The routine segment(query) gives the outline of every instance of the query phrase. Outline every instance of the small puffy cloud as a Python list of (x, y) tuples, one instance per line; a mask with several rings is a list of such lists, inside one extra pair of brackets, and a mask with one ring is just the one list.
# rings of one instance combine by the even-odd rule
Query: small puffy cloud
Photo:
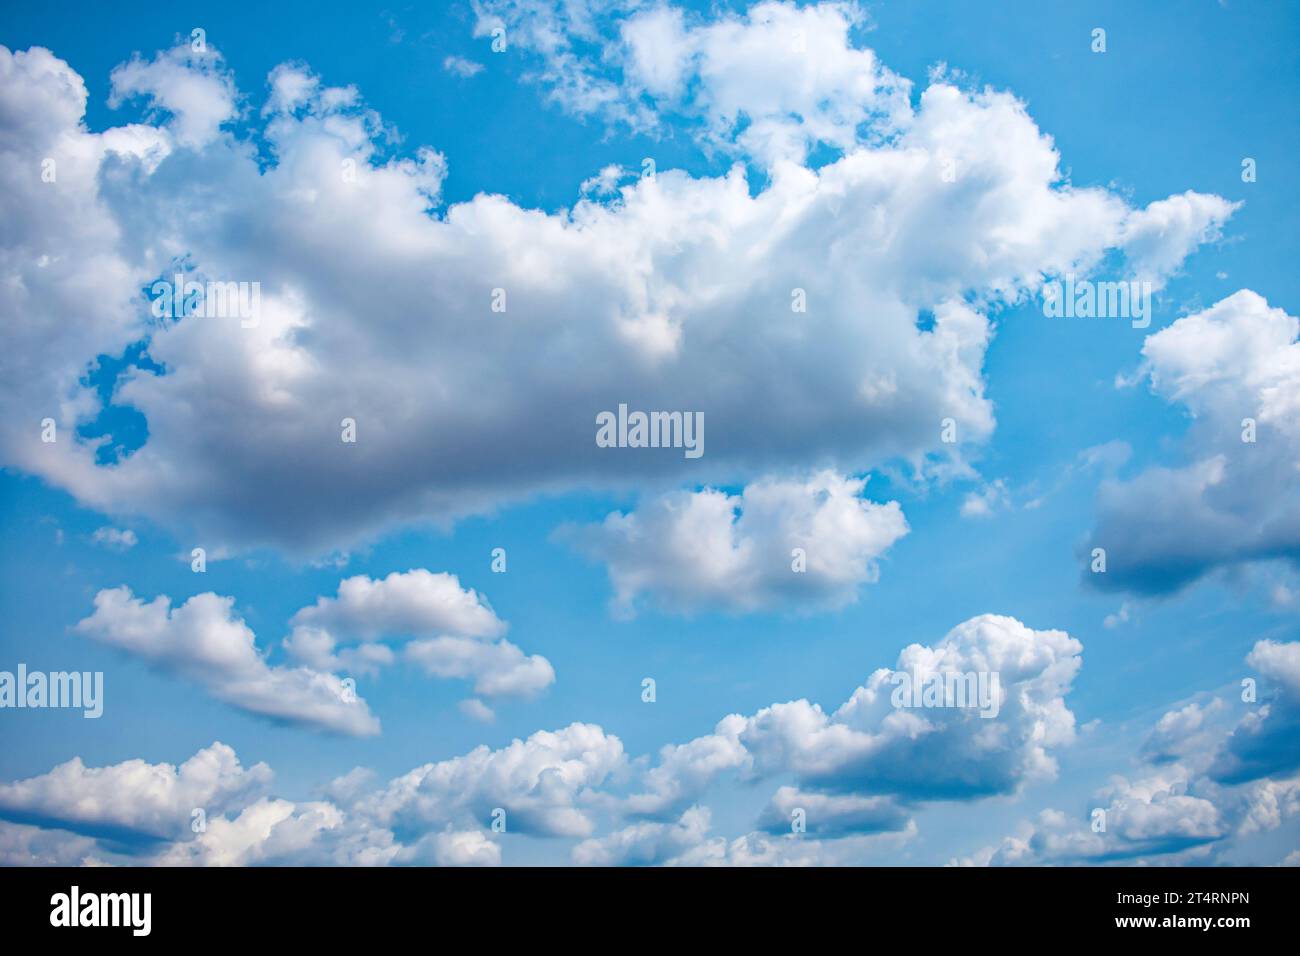
[(585, 196), (608, 196), (617, 193), (619, 182), (628, 174), (619, 164), (610, 164), (601, 168), (598, 174), (583, 181), (580, 187), (580, 192)]
[[(373, 672), (401, 658), (435, 677), (473, 680), (475, 693), (487, 696), (531, 696), (553, 684), (556, 674), (547, 658), (526, 654), (503, 637), (507, 628), (477, 591), (461, 587), (457, 576), (415, 569), (374, 580), (362, 574), (341, 581), (336, 597), (320, 597), (314, 605), (299, 610), (291, 620), (292, 631), (285, 643), (286, 650), (300, 661), (318, 668), (346, 667), (359, 673)], [(407, 639), (397, 651), (379, 640), (393, 637)], [(339, 643), (358, 641), (359, 646), (338, 648)]]
[(92, 535), (93, 542), (113, 551), (124, 552), (134, 547), (138, 542), (138, 538), (134, 531), (127, 529), (119, 529), (108, 526), (97, 528)]
[(234, 612), (234, 599), (209, 592), (193, 596), (176, 609), (167, 595), (147, 603), (124, 586), (100, 591), (94, 599), (95, 612), (75, 625), (78, 633), (119, 649), (203, 686), (215, 697), (241, 709), (277, 720), (360, 737), (379, 733), (379, 723), (366, 704), (335, 675), (305, 667), (270, 666), (256, 646), (254, 633)]
[(450, 55), (443, 60), (443, 67), (445, 71), (461, 78), (470, 78), (485, 70), (482, 64), (457, 55)]
[(963, 518), (991, 518), (995, 512), (1010, 507), (1010, 497), (1004, 478), (983, 484), (978, 490), (967, 493), (961, 506), (960, 513)]
[(1227, 709), (1222, 700), (1215, 698), (1204, 704), (1193, 702), (1179, 709), (1169, 711), (1162, 716), (1142, 745), (1141, 754), (1145, 760), (1155, 764), (1165, 763), (1193, 756), (1211, 750), (1221, 737), (1221, 733), (1212, 721)]
[(167, 127), (181, 147), (200, 148), (216, 137), (222, 125), (235, 119), (237, 92), (219, 53), (211, 46), (202, 52), (195, 52), (189, 44), (182, 44), (147, 61), (138, 56), (114, 69), (111, 76), (110, 106), (116, 107), (136, 97), (144, 97), (150, 107), (171, 114)]
[[(908, 120), (910, 83), (885, 68), (872, 50), (854, 48), (849, 34), (863, 22), (863, 12), (853, 4), (761, 2), (742, 13), (720, 12), (706, 18), (665, 5), (613, 5), (598, 9), (559, 3), (521, 4), (488, 0), (478, 5), (477, 36), (503, 26), (514, 48), (525, 50), (541, 66), (532, 75), (562, 108), (580, 115), (594, 115), (638, 129), (655, 128), (669, 115), (683, 119), (709, 147), (742, 150), (768, 164), (802, 158), (815, 143), (846, 150), (857, 142), (861, 127), (874, 122), (890, 129)], [(618, 82), (603, 75), (612, 66)], [(599, 54), (587, 53), (594, 43)]]
[(855, 600), (859, 585), (877, 580), (877, 561), (909, 528), (897, 501), (881, 505), (861, 497), (867, 481), (823, 472), (804, 480), (766, 479), (749, 485), (737, 496), (713, 489), (665, 494), (628, 514), (613, 513), (601, 524), (567, 532), (582, 550), (606, 563), (615, 591), (615, 610), (631, 614), (642, 595), (668, 611), (687, 612), (710, 607), (746, 612), (799, 600), (813, 606), (839, 606)]
[(1107, 615), (1103, 620), (1103, 626), (1107, 629), (1114, 629), (1129, 622), (1133, 611), (1133, 607), (1132, 603), (1128, 601), (1124, 601), (1116, 611)]
[(405, 647), (403, 657), (432, 676), (473, 680), (473, 692), (486, 696), (531, 696), (548, 687), (555, 679), (554, 669), (547, 659), (538, 655), (525, 655), (517, 646), (503, 640), (492, 643), (449, 636), (410, 641)]
[(320, 597), (316, 603), (297, 612), (290, 625), (321, 628), (342, 636), (369, 639), (390, 635), (422, 635), (430, 633), (447, 633), (476, 638), (489, 638), (501, 636), (507, 628), (475, 590), (462, 588), (456, 576), (444, 573), (435, 574), (425, 569), (415, 569), (405, 572), (393, 572), (381, 580), (359, 575), (341, 580), (335, 597)]
[(1300, 813), (1300, 775), (1279, 779), (1262, 779), (1253, 782), (1244, 789), (1244, 817), (1240, 826), (1240, 833), (1247, 834), (1276, 829), (1288, 818)]
[(1157, 289), (1176, 271), (1190, 254), (1200, 246), (1219, 239), (1223, 225), (1241, 205), (1216, 196), (1188, 191), (1182, 194), (1155, 201), (1143, 209), (1132, 212), (1124, 223), (1121, 243), (1132, 274), (1140, 281), (1151, 281)]

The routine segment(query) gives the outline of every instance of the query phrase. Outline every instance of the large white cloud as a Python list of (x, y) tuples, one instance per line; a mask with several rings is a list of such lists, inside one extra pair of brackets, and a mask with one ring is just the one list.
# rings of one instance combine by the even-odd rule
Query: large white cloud
[[(436, 212), (446, 161), (433, 150), (381, 161), (382, 122), (351, 89), (328, 88), (300, 68), (277, 69), (262, 129), (270, 162), (222, 126), (232, 92), (217, 56), (171, 52), (122, 68), (118, 92), (142, 95), (172, 116), (167, 122), (95, 134), (83, 129), (84, 83), (47, 51), (3, 52), (0, 175), (7, 228), (0, 257), (6, 326), (27, 315), (10, 342), (0, 457), (108, 513), (154, 517), (209, 548), (271, 544), (317, 554), (406, 522), (447, 520), (542, 490), (671, 482), (733, 484), (798, 467), (858, 474), (889, 459), (961, 461), (963, 445), (985, 439), (995, 424), (981, 376), (991, 310), (1036, 291), (1045, 274), (1093, 268), (1109, 250), (1133, 245), (1137, 262), (1166, 269), (1231, 211), (1219, 200), (1185, 197), (1165, 247), (1146, 214), (1105, 189), (1075, 189), (1062, 179), (1054, 146), (1011, 95), (935, 84), (851, 142), (852, 109), (816, 135), (844, 139), (843, 158), (816, 170), (783, 158), (755, 193), (741, 164), (713, 179), (665, 169), (622, 188), (615, 200), (545, 214), (487, 194)], [(763, 71), (778, 111), (790, 111), (874, 58), (851, 45), (835, 7), (801, 12), (774, 7), (772, 17), (808, 20), (814, 53), (789, 71)], [(243, 329), (239, 317), (153, 320), (142, 290), (181, 264), (198, 280), (261, 282), (259, 322)], [(704, 412), (709, 427), (705, 456), (686, 460), (677, 449), (597, 448), (594, 417), (625, 402), (633, 409)], [(149, 358), (120, 376), (112, 401), (144, 415), (148, 440), (122, 456), (123, 435), (77, 441), (74, 430), (95, 422), (101, 398), (80, 380), (95, 356), (147, 340)], [(781, 25), (726, 19), (715, 36), (692, 28), (701, 70), (736, 43), (736, 56), (758, 57), (777, 40)], [(713, 122), (746, 105), (740, 87), (719, 81), (698, 108)], [(42, 158), (60, 161), (57, 183), (40, 182)], [(59, 442), (40, 441), (43, 418), (58, 420)], [(940, 442), (942, 419), (955, 420), (959, 444)], [(342, 419), (356, 420), (357, 442), (341, 442)], [(745, 76), (746, 65), (728, 60), (717, 76)], [(793, 289), (806, 293), (807, 312), (791, 311)], [(506, 312), (491, 311), (496, 288), (506, 291)], [(193, 182), (205, 183), (201, 209), (193, 203)]]

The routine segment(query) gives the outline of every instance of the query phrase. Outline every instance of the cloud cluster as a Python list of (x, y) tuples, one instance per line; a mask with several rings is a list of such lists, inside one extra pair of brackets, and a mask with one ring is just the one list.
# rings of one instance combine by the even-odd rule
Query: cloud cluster
[(75, 626), (78, 633), (138, 657), (163, 670), (177, 674), (206, 688), (213, 696), (246, 711), (283, 721), (344, 734), (364, 736), (379, 733), (380, 725), (364, 700), (349, 691), (343, 680), (334, 674), (306, 667), (271, 666), (257, 648), (254, 632), (234, 613), (234, 599), (208, 592), (193, 596), (176, 609), (164, 594), (147, 603), (124, 586), (100, 591), (94, 599), (94, 612)]
[[(544, 656), (526, 654), (503, 637), (507, 627), (474, 589), (462, 589), (456, 576), (415, 569), (377, 580), (361, 575), (342, 580), (335, 597), (323, 597), (294, 615), (283, 647), (298, 666), (279, 666), (268, 663), (265, 651), (258, 650), (254, 633), (234, 611), (234, 598), (209, 593), (197, 594), (175, 609), (166, 595), (147, 603), (124, 586), (100, 591), (95, 597), (93, 614), (76, 624), (77, 632), (138, 657), (159, 668), (199, 684), (217, 698), (249, 712), (321, 730), (360, 736), (379, 734), (380, 724), (343, 674), (370, 675), (402, 658), (434, 677), (472, 680), (475, 693), (491, 697), (534, 695), (554, 682), (554, 669)], [(472, 714), (481, 720), (492, 715), (485, 703), (472, 702)], [(402, 638), (398, 651), (383, 639)]]
[[(833, 714), (802, 700), (724, 718), (711, 734), (662, 749), (655, 760), (630, 760), (619, 738), (596, 725), (577, 723), (418, 767), (378, 786), (360, 769), (330, 783), (315, 801), (294, 802), (265, 794), (271, 771), (261, 764), (245, 770), (229, 748), (216, 743), (177, 768), (138, 761), (91, 769), (75, 759), (42, 776), (0, 786), (0, 859), (7, 863), (92, 862), (191, 864), (280, 863), (490, 865), (502, 862), (502, 842), (491, 824), (500, 819), (506, 833), (573, 841), (573, 862), (598, 865), (791, 865), (851, 862), (876, 849), (909, 840), (919, 831), (912, 814), (932, 802), (969, 801), (1016, 792), (1055, 773), (1052, 751), (1074, 739), (1074, 718), (1063, 702), (1081, 662), (1079, 642), (1058, 631), (1035, 631), (1010, 618), (987, 615), (960, 624), (933, 647), (912, 644), (901, 652), (895, 669), (880, 668)], [(1300, 809), (1300, 756), (1281, 708), (1300, 709), (1296, 643), (1260, 642), (1249, 656), (1264, 695), (1241, 716), (1217, 697), (1174, 709), (1153, 727), (1134, 774), (1118, 775), (1098, 791), (1088, 812), (1042, 811), (1003, 840), (954, 863), (995, 864), (1211, 861), (1232, 838), (1275, 828)], [(1002, 709), (993, 720), (953, 707), (915, 710), (888, 702), (893, 676), (982, 668), (1000, 670)], [(723, 775), (746, 783), (783, 779), (747, 834), (731, 838), (715, 833), (704, 797)], [(190, 827), (193, 808), (205, 808), (206, 828)], [(1243, 753), (1240, 734), (1251, 734), (1255, 748)], [(1261, 740), (1270, 741), (1270, 760), (1259, 760)]]
[[(421, 766), (377, 789), (367, 791), (367, 775), (354, 773), (331, 784), (326, 799), (298, 802), (263, 795), (271, 771), (261, 764), (244, 771), (231, 748), (217, 742), (178, 768), (135, 760), (104, 768), (86, 768), (77, 758), (42, 776), (0, 786), (0, 861), (10, 865), (73, 860), (160, 865), (390, 865), (394, 864), (495, 865), (501, 861), (501, 845), (489, 834), (494, 812), (500, 806), (507, 831), (549, 836), (587, 836), (595, 824), (578, 804), (626, 763), (621, 742), (593, 725), (574, 724), (557, 732), (540, 732), (495, 751), (482, 746), (461, 757)], [(203, 810), (202, 823), (196, 827), (194, 809)]]
[(1234, 838), (1277, 827), (1300, 810), (1300, 644), (1260, 641), (1246, 658), (1261, 677), (1260, 698), (1242, 692), (1245, 713), (1221, 696), (1192, 702), (1163, 714), (1138, 752), (1136, 776), (1117, 775), (1096, 793), (1086, 813), (1070, 814), (1051, 808), (1022, 823), (1012, 835), (953, 862), (969, 865), (1022, 865), (1150, 862), (1168, 864), (1213, 863)]
[[(69, 843), (61, 852), (19, 828), (36, 826), (95, 837), (110, 825), (130, 837), (169, 840), (140, 857), (144, 862), (187, 863), (345, 862), (360, 863), (496, 863), (501, 845), (487, 834), (498, 818), (507, 832), (537, 837), (580, 839), (573, 852), (576, 863), (809, 863), (824, 851), (819, 844), (879, 836), (905, 839), (916, 831), (910, 809), (932, 800), (971, 800), (1015, 789), (1054, 770), (1049, 751), (1072, 738), (1073, 718), (1063, 701), (1079, 662), (1079, 642), (1058, 631), (1035, 631), (1010, 618), (986, 616), (964, 622), (931, 648), (913, 644), (899, 655), (899, 670), (924, 675), (949, 668), (1001, 670), (1000, 714), (990, 721), (959, 707), (913, 712), (888, 703), (891, 669), (881, 668), (831, 716), (806, 700), (770, 706), (750, 717), (727, 715), (709, 735), (662, 748), (656, 760), (629, 760), (620, 739), (594, 724), (579, 723), (421, 766), (378, 786), (360, 769), (331, 783), (319, 800), (298, 803), (262, 794), (269, 770), (241, 771), (232, 751), (218, 743), (183, 766), (179, 780), (201, 780), (157, 807), (142, 803), (124, 817), (117, 806), (84, 800), (92, 781), (175, 776), (175, 770), (136, 762), (90, 771), (76, 761), (44, 776), (0, 788), (0, 806), (11, 827), (0, 833), (0, 846), (12, 846), (16, 861), (62, 852), (111, 856), (122, 851), (114, 844)], [(710, 834), (710, 813), (699, 801), (722, 775), (748, 781), (794, 777), (798, 785), (780, 785), (748, 835), (733, 841)], [(457, 599), (429, 602), (422, 590), (403, 603), (384, 604), (391, 621), (475, 620), (488, 631), (495, 630), (472, 604)], [(375, 601), (375, 581), (340, 588), (340, 597), (319, 601), (311, 615), (346, 621), (349, 610)], [(151, 644), (157, 641), (154, 618), (167, 615), (165, 602), (157, 607), (135, 604), (117, 632)], [(796, 843), (782, 837), (796, 808), (807, 817), (807, 842)], [(191, 805), (208, 807), (207, 830), (186, 833)], [(105, 605), (119, 611), (125, 595), (114, 595)], [(919, 758), (926, 747), (941, 756), (938, 760)], [(600, 834), (602, 819), (620, 825)]]

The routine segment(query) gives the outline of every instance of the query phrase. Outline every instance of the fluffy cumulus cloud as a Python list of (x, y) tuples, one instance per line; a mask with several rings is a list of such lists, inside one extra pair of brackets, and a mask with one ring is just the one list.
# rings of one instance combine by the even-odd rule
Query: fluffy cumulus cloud
[(94, 612), (75, 626), (78, 633), (132, 654), (165, 671), (175, 673), (206, 688), (215, 697), (244, 710), (282, 721), (349, 735), (371, 735), (379, 733), (379, 723), (366, 704), (339, 676), (307, 667), (271, 666), (257, 647), (254, 633), (234, 611), (234, 599), (209, 592), (196, 595), (174, 609), (169, 597), (161, 595), (148, 603), (125, 586), (100, 591), (94, 599)]
[(1256, 643), (1246, 660), (1260, 675), (1259, 708), (1249, 712), (1233, 730), (1218, 753), (1210, 771), (1215, 778), (1226, 783), (1237, 783), (1300, 771), (1300, 642), (1281, 643), (1265, 640)]
[(264, 763), (244, 768), (232, 748), (216, 742), (179, 765), (152, 764), (136, 759), (103, 768), (88, 768), (76, 757), (43, 775), (0, 785), (0, 816), (11, 822), (33, 824), (133, 844), (177, 839), (190, 831), (195, 808), (214, 814), (258, 795), (270, 781), (271, 771)]
[(110, 105), (115, 108), (132, 99), (141, 98), (154, 110), (167, 115), (162, 125), (177, 146), (199, 148), (218, 136), (221, 126), (235, 119), (237, 114), (237, 92), (218, 52), (204, 44), (193, 43), (179, 46), (150, 60), (144, 60), (138, 55), (114, 69), (111, 75)]
[(549, 836), (587, 836), (594, 830), (594, 819), (581, 804), (627, 762), (621, 741), (596, 725), (575, 723), (559, 731), (541, 731), (495, 751), (483, 745), (460, 757), (419, 767), (358, 802), (357, 813), (401, 833), (454, 824), (491, 824), (496, 809), (503, 810), (508, 831)]
[[(825, 791), (888, 794), (911, 800), (967, 799), (1015, 792), (1028, 781), (1053, 777), (1057, 767), (1051, 751), (1073, 741), (1076, 723), (1064, 700), (1081, 665), (1082, 644), (1062, 631), (1034, 631), (1013, 618), (986, 614), (959, 624), (932, 647), (914, 644), (903, 650), (894, 668), (880, 668), (831, 715), (804, 700), (766, 708), (753, 717), (740, 736), (759, 768), (792, 770), (808, 785)], [(936, 686), (951, 675), (986, 676), (990, 707), (968, 697), (965, 706), (914, 706), (903, 691), (910, 686)]]
[[(981, 373), (994, 310), (1034, 293), (1047, 275), (1098, 268), (1112, 250), (1129, 251), (1134, 270), (1168, 272), (1228, 215), (1229, 205), (1194, 193), (1142, 210), (1103, 188), (1074, 188), (1063, 178), (1054, 146), (1012, 95), (933, 82), (916, 100), (855, 38), (856, 13), (846, 5), (764, 4), (747, 14), (705, 21), (650, 7), (607, 24), (572, 3), (558, 10), (521, 3), (480, 12), (503, 20), (509, 39), (590, 97), (694, 120), (704, 141), (736, 150), (737, 164), (720, 176), (698, 178), (669, 168), (550, 214), (488, 194), (444, 208), (439, 199), (448, 160), (430, 147), (386, 159), (391, 131), (353, 88), (329, 87), (300, 64), (276, 68), (260, 107), (245, 108), (217, 52), (183, 48), (128, 62), (114, 74), (115, 102), (137, 97), (149, 121), (98, 132), (86, 129), (84, 81), (47, 50), (0, 51), (0, 202), (9, 226), (0, 245), (0, 312), (26, 319), (7, 331), (0, 459), (111, 515), (144, 515), (219, 548), (271, 544), (298, 552), (324, 553), (408, 522), (445, 521), (539, 492), (662, 482), (735, 487), (811, 465), (851, 476), (891, 460), (955, 469), (995, 425)], [(595, 416), (624, 402), (632, 409), (703, 412), (709, 428), (704, 457), (687, 460), (679, 449), (597, 448)], [(154, 315), (155, 284), (183, 271), (192, 283), (260, 282), (245, 315)], [(135, 345), (109, 399), (148, 423), (142, 446), (114, 433), (85, 374), (100, 353), (118, 357)], [(616, 46), (623, 79), (610, 90), (583, 72), (574, 41), (604, 32)], [(837, 146), (835, 161), (813, 169), (802, 155), (811, 142)], [(750, 182), (745, 158), (765, 164), (761, 188)], [(940, 442), (942, 419), (954, 419), (959, 443)], [(58, 441), (40, 441), (43, 419), (56, 420)], [(355, 421), (355, 442), (340, 441), (343, 419)], [(205, 183), (201, 213), (194, 206), (193, 182)], [(56, 164), (57, 179), (42, 182), (43, 160)], [(807, 52), (786, 50), (796, 34)]]
[[(292, 656), (319, 668), (345, 668), (357, 672), (375, 671), (397, 659), (398, 653), (378, 639), (388, 637), (409, 638), (401, 645), (400, 656), (432, 676), (473, 680), (475, 692), (486, 696), (530, 696), (552, 684), (555, 676), (550, 662), (538, 655), (527, 655), (503, 637), (507, 629), (482, 596), (472, 589), (462, 588), (456, 576), (415, 568), (407, 572), (394, 572), (378, 580), (361, 575), (342, 580), (336, 597), (321, 597), (315, 605), (299, 610), (291, 620), (292, 631), (284, 644)], [(358, 642), (360, 646), (338, 649), (339, 642)]]
[[(1057, 767), (1051, 751), (1074, 740), (1074, 717), (1063, 701), (1081, 664), (1081, 644), (1061, 631), (1036, 631), (1011, 618), (986, 615), (959, 624), (933, 647), (913, 644), (900, 653), (896, 668), (879, 668), (832, 714), (806, 700), (775, 704), (751, 716), (729, 715), (711, 733), (684, 744), (666, 746), (621, 805), (627, 815), (666, 823), (697, 802), (723, 773), (748, 780), (794, 776), (799, 785), (780, 787), (759, 819), (759, 826), (773, 832), (789, 832), (794, 809), (804, 810), (806, 832), (823, 837), (906, 831), (910, 825), (909, 807), (937, 800), (972, 800), (1019, 791), (1027, 782), (1053, 777)], [(898, 694), (905, 678), (921, 683), (980, 673), (999, 676), (987, 684), (996, 712), (968, 699), (965, 706), (914, 706), (918, 699)]]
[(1094, 586), (1152, 594), (1173, 592), (1217, 569), (1268, 561), (1300, 562), (1300, 340), (1300, 321), (1252, 292), (1243, 290), (1146, 338), (1142, 371), (1157, 396), (1183, 407), (1192, 416), (1182, 464), (1150, 468), (1129, 479), (1106, 481), (1099, 492), (1097, 523), (1087, 546), (1106, 549), (1107, 573), (1086, 575)]
[(806, 606), (837, 606), (853, 600), (861, 583), (876, 580), (876, 560), (909, 529), (898, 503), (878, 504), (861, 497), (867, 480), (845, 478), (826, 471), (802, 481), (768, 479), (751, 484), (734, 496), (718, 490), (668, 493), (627, 514), (613, 513), (597, 526), (569, 530), (568, 536), (608, 565), (617, 610), (629, 614), (643, 595), (670, 609), (689, 610), (711, 606), (746, 611), (797, 598)]
[[(217, 698), (252, 713), (321, 730), (359, 736), (378, 734), (380, 723), (356, 692), (354, 675), (373, 674), (401, 659), (434, 677), (472, 680), (474, 692), (489, 697), (534, 695), (554, 682), (554, 669), (544, 657), (525, 654), (502, 636), (507, 628), (477, 591), (462, 588), (456, 576), (415, 569), (375, 580), (363, 575), (342, 580), (335, 597), (323, 597), (294, 615), (283, 647), (296, 665), (273, 665), (257, 646), (255, 634), (234, 611), (234, 598), (209, 593), (197, 594), (175, 609), (166, 595), (147, 602), (124, 586), (97, 593), (93, 613), (76, 625), (77, 632), (138, 657), (159, 668), (199, 684)], [(465, 702), (472, 717), (491, 720), (492, 711), (479, 700)], [(396, 649), (384, 639), (401, 638)]]

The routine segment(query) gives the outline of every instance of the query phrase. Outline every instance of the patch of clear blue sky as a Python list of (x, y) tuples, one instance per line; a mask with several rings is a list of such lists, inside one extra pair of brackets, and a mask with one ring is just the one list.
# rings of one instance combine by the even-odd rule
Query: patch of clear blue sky
[[(1133, 465), (1177, 461), (1184, 417), (1142, 389), (1116, 390), (1115, 374), (1134, 369), (1144, 333), (1121, 323), (1051, 321), (1027, 307), (1003, 314), (985, 367), (999, 427), (978, 465), (987, 477), (1008, 479), (1017, 508), (981, 522), (958, 517), (964, 487), (917, 496), (874, 475), (867, 493), (900, 497), (913, 530), (883, 562), (881, 578), (849, 609), (825, 614), (672, 617), (648, 611), (629, 623), (610, 618), (604, 573), (550, 537), (557, 524), (590, 520), (634, 501), (578, 495), (538, 501), (463, 523), (449, 534), (413, 530), (385, 538), (340, 569), (290, 566), (271, 554), (213, 564), (198, 578), (179, 557), (192, 545), (138, 522), (139, 546), (122, 555), (94, 547), (88, 536), (108, 521), (27, 477), (1, 474), (0, 667), (104, 669), (108, 709), (98, 722), (65, 712), (9, 712), (4, 716), (0, 779), (31, 775), (78, 754), (92, 766), (132, 758), (179, 761), (216, 738), (233, 745), (247, 764), (265, 759), (276, 771), (278, 791), (294, 798), (359, 763), (388, 774), (577, 720), (599, 723), (639, 755), (708, 731), (721, 716), (804, 695), (831, 709), (910, 641), (933, 642), (963, 618), (987, 611), (1010, 614), (1037, 628), (1063, 628), (1083, 640), (1085, 665), (1069, 702), (1082, 722), (1100, 718), (1116, 766), (1082, 749), (1062, 755), (1062, 777), (1011, 808), (999, 802), (929, 812), (907, 860), (937, 863), (982, 844), (1043, 804), (1086, 813), (1088, 794), (1132, 751), (1126, 720), (1147, 725), (1170, 703), (1241, 677), (1245, 653), (1260, 637), (1295, 639), (1296, 619), (1266, 607), (1250, 582), (1208, 582), (1171, 599), (1144, 605), (1136, 621), (1110, 631), (1101, 624), (1122, 600), (1084, 587), (1075, 546), (1091, 525), (1097, 474), (1066, 474), (1082, 449), (1116, 439), (1134, 447)], [(1295, 315), (1297, 297), (1297, 3), (1193, 1), (1144, 4), (938, 3), (867, 4), (875, 27), (858, 37), (921, 90), (929, 68), (942, 60), (975, 83), (1013, 91), (1056, 143), (1073, 184), (1113, 186), (1140, 204), (1191, 188), (1247, 201), (1227, 226), (1225, 243), (1198, 251), (1163, 296), (1151, 330), (1246, 286)], [(637, 169), (643, 156), (699, 175), (720, 172), (726, 160), (704, 158), (684, 135), (654, 141), (572, 118), (543, 103), (544, 90), (520, 82), (521, 62), (472, 38), (468, 5), (393, 5), (384, 14), (361, 4), (280, 3), (272, 6), (174, 3), (159, 13), (137, 5), (9, 3), (0, 15), (0, 41), (12, 48), (46, 45), (83, 75), (90, 92), (88, 123), (95, 130), (134, 117), (107, 107), (109, 71), (136, 51), (148, 56), (200, 25), (224, 55), (254, 113), (265, 97), (265, 74), (284, 60), (305, 61), (331, 85), (352, 84), (404, 137), (397, 152), (433, 145), (449, 159), (448, 201), (494, 190), (524, 205), (561, 209), (577, 199), (579, 182), (612, 161)], [(414, 566), (453, 572), (487, 595), (520, 646), (552, 660), (559, 679), (539, 701), (501, 704), (495, 725), (472, 724), (454, 707), (469, 687), (396, 669), (359, 684), (385, 728), (378, 739), (352, 740), (270, 725), (70, 633), (99, 588), (128, 583), (139, 596), (170, 595), (176, 604), (204, 589), (232, 595), (264, 648), (279, 643), (290, 615), (353, 573), (380, 575)], [(762, 794), (727, 788), (713, 800), (721, 832), (748, 830)], [(485, 64), (482, 74), (461, 80), (441, 65), (453, 53)], [(638, 684), (645, 675), (658, 680), (659, 702), (641, 704)], [(489, 551), (508, 548), (510, 573), (490, 574)], [(1108, 52), (1090, 53), (1089, 31), (1107, 29)], [(1257, 159), (1258, 183), (1241, 183), (1240, 161)], [(520, 847), (507, 859), (546, 858), (550, 849)], [(1050, 491), (1039, 509), (1023, 510), (1025, 500)]]

